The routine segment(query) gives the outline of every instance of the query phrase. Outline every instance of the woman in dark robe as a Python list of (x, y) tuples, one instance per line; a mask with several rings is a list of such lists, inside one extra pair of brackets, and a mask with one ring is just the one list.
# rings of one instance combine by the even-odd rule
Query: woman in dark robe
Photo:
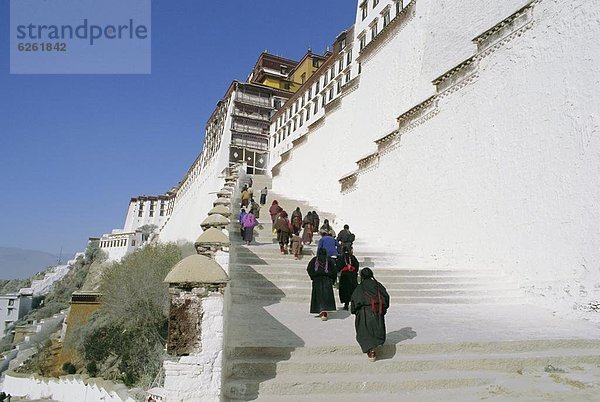
[(271, 207), (269, 209), (269, 213), (271, 217), (272, 223), (275, 223), (275, 219), (278, 214), (282, 211), (282, 208), (278, 205), (278, 201), (277, 200), (273, 200)]
[(351, 254), (348, 248), (344, 248), (343, 254), (337, 260), (337, 271), (340, 275), (339, 280), (339, 292), (340, 302), (344, 304), (343, 310), (348, 310), (348, 305), (350, 302), (353, 293), (358, 284), (357, 280), (358, 276), (359, 263), (355, 256)]
[(304, 230), (303, 231), (302, 239), (304, 244), (311, 244), (313, 239), (313, 229), (312, 224), (313, 220), (312, 216), (312, 212), (309, 211), (303, 221), (302, 224)]
[(335, 311), (336, 307), (333, 289), (333, 284), (337, 276), (335, 264), (331, 258), (327, 257), (327, 253), (324, 249), (320, 249), (315, 257), (311, 259), (307, 267), (307, 271), (312, 281), (312, 289), (310, 309), (310, 313), (319, 313), (319, 317), (325, 322), (328, 318), (328, 311)]
[(317, 232), (319, 230), (320, 218), (316, 211), (312, 211), (313, 225), (313, 232)]
[(298, 235), (299, 235), (300, 231), (302, 227), (302, 222), (303, 220), (301, 211), (299, 207), (297, 207), (292, 213), (291, 218), (293, 234)]
[(360, 346), (363, 353), (367, 353), (368, 358), (372, 361), (376, 360), (375, 348), (384, 344), (386, 338), (385, 315), (389, 306), (389, 296), (384, 286), (376, 281), (370, 268), (363, 268), (360, 273), (361, 279), (361, 283), (357, 286), (352, 295), (351, 302), (351, 313), (355, 315), (355, 320), (356, 338)]
[(280, 250), (282, 254), (286, 253), (292, 230), (290, 221), (289, 221), (287, 212), (282, 210), (279, 215), (279, 217), (275, 222), (274, 228), (277, 232), (277, 239), (280, 246)]

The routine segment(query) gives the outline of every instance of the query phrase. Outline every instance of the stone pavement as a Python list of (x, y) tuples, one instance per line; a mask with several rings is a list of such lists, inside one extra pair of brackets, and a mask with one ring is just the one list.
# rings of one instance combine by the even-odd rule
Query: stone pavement
[[(419, 269), (399, 264), (394, 254), (357, 241), (354, 251), (362, 265), (373, 267), (376, 277), (390, 290), (391, 306), (386, 317), (388, 337), (386, 343), (378, 352), (378, 361), (371, 364), (361, 352), (354, 338), (354, 317), (339, 308), (325, 323), (309, 313), (310, 281), (305, 271), (308, 260), (317, 252), (314, 245), (305, 247), (303, 259), (296, 261), (289, 255), (281, 255), (274, 240), (267, 210), (274, 196), (288, 213), (300, 205), (303, 214), (314, 209), (305, 203), (270, 194), (269, 201), (262, 211), (255, 243), (245, 247), (238, 242), (232, 246), (230, 270), (231, 281), (229, 289), (232, 305), (227, 322), (224, 395), (231, 400), (362, 400), (373, 397), (383, 400), (583, 400), (599, 400), (600, 390), (600, 328), (595, 323), (555, 316), (550, 310), (527, 304), (516, 283), (494, 271)], [(255, 175), (253, 188), (261, 188), (271, 183)], [(320, 212), (321, 220), (335, 216)]]

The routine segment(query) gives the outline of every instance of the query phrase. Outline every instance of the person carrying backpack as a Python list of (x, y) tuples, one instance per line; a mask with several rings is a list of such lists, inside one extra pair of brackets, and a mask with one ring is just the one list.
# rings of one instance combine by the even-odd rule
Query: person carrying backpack
[(354, 291), (351, 298), (351, 313), (355, 315), (355, 320), (356, 338), (361, 348), (362, 352), (367, 354), (369, 360), (376, 361), (376, 355), (375, 348), (384, 344), (386, 338), (385, 315), (389, 306), (389, 296), (384, 286), (374, 279), (373, 272), (370, 268), (363, 268), (360, 272), (361, 282)]

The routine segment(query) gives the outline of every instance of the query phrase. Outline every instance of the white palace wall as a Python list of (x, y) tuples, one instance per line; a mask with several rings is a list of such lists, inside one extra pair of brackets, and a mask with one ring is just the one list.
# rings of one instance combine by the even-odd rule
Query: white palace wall
[[(599, 110), (600, 48), (600, 8), (592, 2), (538, 1), (515, 21), (498, 24), (529, 2), (478, 0), (444, 1), (419, 0), (414, 3), (414, 15), (400, 24), (394, 37), (387, 39), (363, 58), (359, 87), (341, 100), (339, 108), (325, 116), (323, 124), (309, 133), (306, 141), (297, 145), (274, 179), (274, 187), (283, 194), (303, 198), (337, 215), (337, 224), (348, 223), (359, 237), (390, 244), (397, 252), (428, 258), (431, 265), (501, 269), (514, 274), (533, 293), (585, 300), (600, 282), (599, 176), (600, 170)], [(399, 128), (396, 118), (434, 94), (432, 104), (409, 115), (393, 146), (384, 146), (352, 177), (354, 181), (341, 192), (338, 180), (357, 167), (353, 162), (378, 149), (373, 141)], [(447, 77), (437, 88), (430, 82), (475, 54), (476, 58)], [(489, 36), (480, 51), (471, 40), (497, 24), (499, 29)]]
[(224, 172), (229, 163), (229, 145), (231, 141), (231, 119), (230, 115), (233, 102), (229, 102), (224, 128), (219, 147), (212, 158), (203, 169), (194, 172), (194, 168), (191, 169), (191, 174), (182, 184), (175, 199), (172, 213), (160, 230), (159, 239), (163, 242), (184, 240), (194, 242), (202, 232), (200, 224), (206, 217), (208, 212), (213, 208), (213, 203), (216, 199), (215, 195), (223, 186), (225, 177)]

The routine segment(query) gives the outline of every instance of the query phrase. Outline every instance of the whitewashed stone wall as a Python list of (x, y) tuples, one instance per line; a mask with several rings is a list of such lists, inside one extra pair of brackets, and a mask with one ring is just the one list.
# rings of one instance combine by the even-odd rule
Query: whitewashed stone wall
[[(193, 306), (193, 310), (201, 314), (198, 344), (193, 346), (197, 350), (187, 356), (171, 357), (162, 364), (165, 374), (164, 386), (160, 389), (168, 401), (220, 401), (222, 396), (223, 364), (223, 355), (226, 317), (231, 303), (230, 290), (222, 284), (188, 290), (171, 289), (178, 294), (174, 297), (178, 300), (187, 299)], [(239, 190), (240, 184), (249, 181), (246, 172), (246, 166), (242, 165), (237, 172), (239, 178), (231, 198), (233, 212), (240, 201)], [(215, 253), (215, 262), (221, 266), (227, 275), (229, 274), (230, 252), (220, 250)], [(208, 197), (213, 202), (217, 197), (212, 194)]]
[(183, 240), (193, 242), (202, 232), (200, 224), (206, 217), (209, 210), (213, 208), (213, 203), (216, 198), (215, 193), (219, 191), (223, 186), (225, 176), (223, 172), (229, 166), (229, 145), (231, 141), (231, 111), (234, 102), (229, 102), (229, 107), (224, 125), (223, 136), (220, 143), (220, 147), (214, 156), (198, 174), (186, 180), (175, 199), (172, 214), (161, 228), (159, 236), (160, 241), (174, 241)]
[(116, 402), (135, 402), (135, 400), (128, 395), (126, 386), (119, 384), (115, 384), (108, 381), (97, 379), (90, 379), (85, 376), (75, 375), (64, 376), (59, 378), (43, 378), (35, 376), (23, 376), (19, 374), (7, 373), (4, 378), (3, 391), (15, 397), (17, 396), (26, 398), (31, 400), (42, 399), (49, 399), (62, 402), (95, 402), (99, 401)]
[(201, 327), (201, 350), (188, 356), (179, 357), (172, 361), (165, 361), (163, 365), (165, 372), (164, 390), (168, 401), (219, 401), (221, 393), (221, 380), (223, 337), (223, 315), (224, 305), (222, 292), (210, 292), (207, 297), (202, 298), (200, 308), (202, 312)]
[(398, 145), (383, 152), (361, 171), (355, 184), (341, 194), (338, 179), (357, 168), (352, 162), (377, 149), (373, 141), (398, 128), (397, 117), (437, 92), (431, 81), (478, 52), (471, 40), (530, 2), (478, 0), (445, 1), (417, 0), (413, 14), (393, 36), (363, 59), (359, 88), (342, 100), (339, 108), (325, 117), (324, 123), (310, 134), (307, 140), (291, 152), (290, 160), (282, 165), (273, 186), (285, 195), (309, 200), (322, 209), (337, 213), (337, 224), (349, 223), (359, 237), (390, 246), (390, 251), (424, 257), (431, 265), (499, 269), (513, 273), (530, 292), (575, 302), (592, 298), (600, 281), (600, 238), (598, 202), (600, 198), (600, 142), (598, 138), (600, 123), (600, 42), (595, 39), (600, 33), (600, 9), (592, 2), (536, 1), (528, 27), (508, 38), (513, 28), (503, 25), (490, 41), (494, 45), (477, 61), (474, 76), (437, 97), (428, 116), (414, 121), (403, 131)]

